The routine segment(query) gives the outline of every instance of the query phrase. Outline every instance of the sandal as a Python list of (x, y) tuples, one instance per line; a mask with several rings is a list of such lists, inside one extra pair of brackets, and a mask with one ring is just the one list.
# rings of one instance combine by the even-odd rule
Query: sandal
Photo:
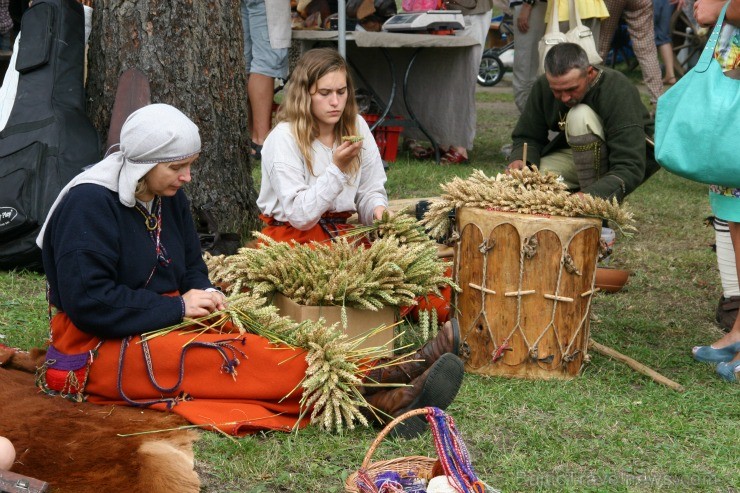
[(716, 366), (716, 372), (725, 380), (732, 383), (736, 382), (740, 382), (740, 378), (738, 376), (740, 373), (740, 360), (730, 362), (720, 363)]
[(254, 142), (250, 142), (250, 147), (253, 152), (250, 152), (250, 157), (256, 160), (260, 161), (261, 159), (261, 153), (263, 146), (255, 143)]
[(469, 159), (458, 152), (455, 148), (451, 146), (444, 154), (441, 158), (440, 163), (445, 165), (450, 164), (461, 164), (465, 165), (470, 163)]

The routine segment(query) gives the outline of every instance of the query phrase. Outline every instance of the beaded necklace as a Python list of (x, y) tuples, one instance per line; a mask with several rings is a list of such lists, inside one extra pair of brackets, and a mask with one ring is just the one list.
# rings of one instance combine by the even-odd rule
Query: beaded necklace
[[(136, 210), (140, 212), (145, 220), (145, 225), (150, 238), (155, 246), (155, 251), (158, 263), (163, 267), (167, 267), (171, 263), (171, 259), (161, 241), (162, 217), (162, 204), (161, 197), (156, 196), (152, 205), (152, 212), (149, 212), (146, 207), (137, 202), (135, 206)], [(152, 269), (145, 284), (147, 286), (151, 280), (156, 270), (157, 265), (155, 264)], [(154, 212), (156, 209), (156, 215)]]

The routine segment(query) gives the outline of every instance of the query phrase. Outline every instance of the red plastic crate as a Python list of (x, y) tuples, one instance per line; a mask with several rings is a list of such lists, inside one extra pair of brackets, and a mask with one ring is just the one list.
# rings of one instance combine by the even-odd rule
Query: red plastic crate
[[(382, 159), (388, 162), (395, 162), (398, 151), (399, 138), (403, 128), (399, 126), (379, 126), (372, 131), (379, 149)], [(378, 120), (379, 115), (371, 114), (364, 114), (363, 117), (370, 126)], [(401, 119), (399, 116), (395, 119)], [(384, 123), (388, 121), (387, 118)]]

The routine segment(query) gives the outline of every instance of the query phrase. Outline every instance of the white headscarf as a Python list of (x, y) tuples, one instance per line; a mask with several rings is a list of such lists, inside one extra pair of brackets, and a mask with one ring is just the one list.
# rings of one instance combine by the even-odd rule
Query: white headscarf
[(133, 112), (122, 125), (120, 149), (72, 179), (61, 191), (52, 206), (36, 240), (36, 244), (41, 248), (45, 231), (52, 214), (62, 199), (72, 187), (85, 183), (97, 184), (117, 193), (122, 204), (128, 207), (135, 206), (135, 192), (138, 181), (158, 163), (178, 161), (198, 154), (201, 150), (201, 142), (197, 126), (179, 110), (167, 104), (151, 104)]

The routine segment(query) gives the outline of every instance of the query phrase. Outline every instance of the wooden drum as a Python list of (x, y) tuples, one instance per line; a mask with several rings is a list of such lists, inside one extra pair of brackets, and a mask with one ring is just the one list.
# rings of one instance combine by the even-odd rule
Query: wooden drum
[(463, 207), (457, 210), (456, 218), (460, 239), (455, 248), (454, 279), (462, 290), (453, 299), (460, 325), (461, 336), (470, 348), (470, 356), (466, 363), (466, 370), (475, 373), (536, 379), (571, 378), (578, 375), (586, 356), (589, 336), (589, 313), (593, 292), (601, 224), (599, 219), (536, 216)]

